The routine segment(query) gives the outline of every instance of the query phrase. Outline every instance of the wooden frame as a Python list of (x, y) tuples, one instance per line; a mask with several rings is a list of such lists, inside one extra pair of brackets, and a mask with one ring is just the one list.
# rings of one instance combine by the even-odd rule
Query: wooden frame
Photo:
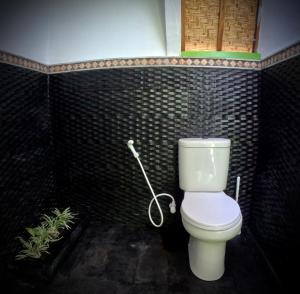
[(222, 51), (223, 31), (224, 33), (224, 0), (220, 0), (219, 9), (219, 21), (218, 30), (217, 43), (216, 50), (218, 51)]
[(257, 52), (259, 37), (260, 28), (261, 18), (262, 0), (257, 0), (257, 4), (256, 21), (256, 25), (254, 37), (253, 44), (253, 52)]
[(184, 51), (185, 51), (185, 0), (182, 0), (181, 3), (181, 50)]

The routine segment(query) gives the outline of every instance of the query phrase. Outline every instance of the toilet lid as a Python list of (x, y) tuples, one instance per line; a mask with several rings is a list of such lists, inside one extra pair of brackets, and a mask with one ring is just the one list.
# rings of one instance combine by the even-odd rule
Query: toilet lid
[(181, 214), (183, 218), (192, 224), (198, 227), (209, 230), (225, 230), (233, 226), (239, 222), (241, 218), (241, 213), (240, 208), (237, 202), (223, 192), (185, 192), (184, 199), (181, 206)]

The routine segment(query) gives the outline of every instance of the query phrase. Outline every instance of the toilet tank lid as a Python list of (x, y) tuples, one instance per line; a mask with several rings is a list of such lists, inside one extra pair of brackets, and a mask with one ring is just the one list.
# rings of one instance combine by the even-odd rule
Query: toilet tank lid
[(230, 139), (222, 138), (181, 138), (183, 139), (179, 139), (179, 145), (186, 148), (193, 148), (198, 147), (202, 148), (213, 147), (222, 147), (222, 148), (226, 147), (230, 147)]

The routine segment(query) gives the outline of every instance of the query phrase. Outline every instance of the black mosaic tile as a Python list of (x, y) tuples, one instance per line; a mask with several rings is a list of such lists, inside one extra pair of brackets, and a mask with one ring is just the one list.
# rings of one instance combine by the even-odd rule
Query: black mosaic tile
[(294, 270), (300, 261), (299, 247), (300, 245), (298, 236), (300, 232), (299, 212), (300, 206), (300, 154), (299, 150), (300, 138), (300, 58), (299, 56), (262, 70), (262, 94), (260, 114), (260, 127), (259, 154), (258, 167), (256, 172), (254, 193), (252, 201), (251, 227), (256, 237), (265, 251), (275, 269), (287, 285), (297, 283), (297, 275)]
[(37, 72), (22, 68), (0, 63), (0, 125), (1, 129), (0, 138), (0, 232), (1, 239), (0, 246), (0, 257), (2, 266), (5, 258), (12, 258), (18, 248), (19, 241), (15, 239), (28, 226), (35, 222), (39, 215), (55, 205), (53, 169), (52, 165), (53, 159), (50, 128), (49, 106), (47, 76)]
[[(243, 236), (239, 236), (228, 242), (226, 257), (226, 270), (224, 275), (221, 279), (211, 282), (203, 281), (194, 276), (190, 270), (188, 260), (187, 245), (183, 246), (171, 251), (165, 249), (163, 240), (158, 231), (145, 227), (137, 227), (118, 225), (93, 224), (87, 231), (67, 260), (52, 283), (43, 289), (41, 293), (53, 294), (84, 293), (118, 293), (122, 294), (135, 293), (151, 293), (162, 294), (166, 293), (179, 294), (213, 293), (244, 294), (252, 293), (267, 294), (280, 293), (280, 289), (271, 274), (254, 244), (252, 237), (247, 230), (243, 232)], [(122, 244), (115, 243), (116, 239), (121, 240)], [(132, 239), (134, 231), (137, 235)]]
[[(127, 139), (134, 139), (136, 150), (141, 153), (141, 158), (155, 191), (173, 193), (179, 205), (183, 195), (178, 186), (177, 151), (178, 138), (206, 136), (229, 137), (232, 141), (231, 163), (227, 193), (234, 195), (236, 176), (241, 176), (242, 180), (240, 202), (245, 221), (248, 222), (253, 178), (256, 163), (258, 130), (258, 104), (260, 93), (260, 72), (252, 70), (196, 68), (168, 68), (146, 68), (99, 70), (50, 75), (50, 93), (52, 104), (52, 117), (59, 196), (65, 203), (74, 203), (80, 210), (88, 211), (92, 218), (113, 222), (134, 223), (148, 223), (147, 207), (151, 197), (136, 160), (132, 156), (126, 146)], [(171, 223), (176, 219), (167, 212), (166, 223)], [(167, 211), (167, 201), (162, 204)]]

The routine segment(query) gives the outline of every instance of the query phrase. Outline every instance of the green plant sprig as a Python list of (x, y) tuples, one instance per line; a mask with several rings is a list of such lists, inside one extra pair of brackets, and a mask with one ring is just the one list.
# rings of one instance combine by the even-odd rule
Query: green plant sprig
[(21, 236), (16, 238), (20, 241), (23, 247), (23, 249), (16, 255), (16, 259), (19, 260), (24, 259), (29, 257), (36, 259), (40, 258), (44, 253), (49, 254), (48, 250), (51, 243), (56, 242), (62, 239), (61, 232), (65, 229), (69, 230), (71, 225), (74, 224), (75, 214), (70, 211), (70, 208), (66, 208), (65, 210), (61, 211), (56, 208), (52, 212), (51, 217), (44, 213), (41, 217), (41, 223), (39, 226), (32, 228), (26, 228), (26, 230), (29, 234), (28, 240), (24, 240)]

